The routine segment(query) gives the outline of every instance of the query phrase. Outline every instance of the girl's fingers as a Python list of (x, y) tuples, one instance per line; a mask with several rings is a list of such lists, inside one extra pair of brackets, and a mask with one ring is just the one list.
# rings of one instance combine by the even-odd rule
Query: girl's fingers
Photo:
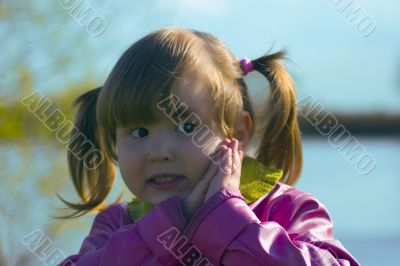
[(228, 186), (232, 186), (230, 185), (235, 181), (231, 179), (235, 178), (234, 177), (234, 175), (238, 166), (237, 159), (237, 150), (238, 142), (236, 139), (232, 139), (231, 144), (230, 142), (231, 156), (231, 173), (229, 176)]
[[(231, 159), (228, 161), (226, 157), (229, 155), (225, 154), (220, 165), (220, 167), (223, 173), (227, 174), (228, 172), (232, 174), (235, 173), (240, 166), (242, 161), (243, 152), (239, 152), (239, 145), (238, 140), (234, 139), (224, 139), (221, 143), (223, 144), (220, 149), (225, 152), (225, 150), (230, 150)], [(231, 163), (229, 167), (227, 163)]]
[(221, 160), (219, 164), (219, 171), (217, 174), (216, 178), (222, 177), (225, 175), (230, 175), (232, 171), (232, 150), (229, 148), (223, 146), (222, 149), (223, 152), (221, 153), (223, 154)]
[(236, 173), (236, 172), (239, 168), (240, 170), (241, 162), (242, 164), (241, 157), (239, 149), (238, 141), (236, 139), (235, 141), (233, 151), (233, 168), (232, 172), (233, 174)]
[[(241, 167), (241, 161), (240, 157), (244, 154), (238, 151), (238, 141), (234, 139), (229, 144), (220, 146), (222, 151), (223, 151), (222, 156), (221, 162), (218, 169), (219, 169), (217, 173), (211, 181), (205, 200), (205, 202), (213, 195), (219, 190), (223, 187), (228, 187), (239, 188), (240, 184), (240, 172), (238, 175), (237, 173)], [(234, 168), (233, 165), (233, 161), (237, 161), (236, 165), (239, 165), (235, 169), (236, 173), (233, 172)]]
[(195, 187), (191, 194), (198, 196), (201, 195), (207, 191), (209, 183), (213, 176), (217, 173), (218, 169), (218, 163), (217, 163), (220, 159), (222, 154), (221, 150), (218, 150), (211, 159), (211, 161), (208, 168), (206, 172)]
[(227, 138), (223, 140), (222, 144), (223, 144), (227, 147), (229, 147), (232, 143), (232, 139), (229, 139)]
[(241, 167), (243, 151), (239, 151), (239, 144), (238, 140), (234, 139), (233, 139), (230, 146), (232, 151), (232, 162), (231, 166), (232, 168), (230, 176), (229, 174), (229, 179), (228, 184), (229, 186), (238, 187), (240, 184)]
[(184, 200), (182, 204), (183, 208), (184, 215), (189, 219), (195, 211), (197, 209), (201, 206), (207, 193), (209, 186), (210, 181), (212, 177), (218, 170), (218, 169), (213, 160), (220, 158), (220, 152), (217, 152), (212, 159), (208, 168), (205, 174), (199, 181), (194, 188), (190, 193)]
[[(232, 158), (230, 150), (232, 150), (223, 145), (211, 156), (211, 161), (206, 172), (183, 202), (183, 207), (185, 216), (189, 217), (193, 214), (196, 209), (200, 207), (207, 197), (211, 182), (215, 176), (217, 179), (219, 174), (220, 180), (223, 180), (223, 177), (227, 174), (221, 174), (221, 167), (227, 168), (228, 172), (231, 172), (231, 164)], [(230, 152), (227, 154), (228, 150)]]
[(229, 180), (226, 180), (227, 175), (228, 177), (230, 176), (231, 166), (230, 161), (231, 163), (231, 151), (226, 146), (222, 146), (221, 149), (221, 159), (218, 164), (217, 171), (217, 173), (213, 176), (208, 188), (206, 194), (204, 202), (205, 202), (215, 193), (223, 187), (230, 184), (227, 184)]

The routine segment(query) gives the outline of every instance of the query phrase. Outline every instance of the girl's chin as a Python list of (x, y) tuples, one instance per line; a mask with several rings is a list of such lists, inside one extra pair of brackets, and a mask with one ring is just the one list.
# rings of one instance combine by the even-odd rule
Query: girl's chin
[(160, 193), (159, 195), (155, 197), (151, 197), (147, 202), (149, 202), (153, 205), (155, 205), (172, 197), (177, 196), (182, 200), (185, 198), (188, 193), (182, 193), (184, 194), (175, 191), (171, 191), (171, 192)]

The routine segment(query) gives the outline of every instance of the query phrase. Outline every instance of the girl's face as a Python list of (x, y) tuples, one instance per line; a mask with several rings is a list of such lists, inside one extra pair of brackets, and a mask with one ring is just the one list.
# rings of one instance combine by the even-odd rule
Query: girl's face
[[(116, 139), (118, 162), (121, 174), (126, 185), (135, 196), (154, 205), (172, 196), (178, 196), (182, 199), (188, 195), (205, 173), (211, 162), (209, 156), (215, 151), (215, 147), (223, 138), (223, 134), (215, 125), (212, 118), (212, 102), (210, 98), (210, 93), (200, 80), (193, 76), (189, 76), (176, 88), (176, 96), (184, 103), (201, 119), (201, 123), (194, 123), (190, 120), (177, 124), (160, 110), (155, 111), (159, 119), (154, 125), (135, 125), (128, 128), (117, 128)], [(198, 145), (189, 133), (203, 125), (207, 125), (212, 131), (214, 145), (205, 150)], [(172, 185), (166, 184), (160, 185), (150, 180), (152, 175), (165, 174), (169, 176), (184, 176)]]

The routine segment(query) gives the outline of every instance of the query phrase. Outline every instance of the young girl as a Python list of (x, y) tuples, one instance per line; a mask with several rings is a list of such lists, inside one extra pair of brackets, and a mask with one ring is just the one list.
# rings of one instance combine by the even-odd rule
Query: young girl
[[(100, 211), (95, 218), (90, 233), (85, 239), (78, 254), (69, 257), (60, 265), (359, 265), (356, 261), (333, 235), (331, 218), (326, 209), (315, 197), (292, 187), (300, 176), (302, 165), (302, 146), (297, 118), (295, 90), (293, 81), (280, 61), (285, 54), (281, 51), (252, 60), (245, 58), (239, 61), (220, 40), (207, 33), (179, 28), (169, 28), (152, 32), (132, 45), (120, 58), (103, 86), (81, 95), (75, 102), (79, 107), (68, 151), (69, 166), (73, 182), (82, 202), (77, 204), (62, 200), (76, 212), (69, 217), (76, 217), (93, 210)], [(269, 82), (271, 91), (258, 117), (264, 117), (264, 121), (256, 121), (256, 113), (251, 104), (247, 87), (243, 78), (251, 71), (260, 72)], [(108, 207), (103, 203), (113, 184), (117, 164), (126, 185), (135, 197), (131, 202), (115, 203)], [(254, 158), (248, 156), (251, 141), (256, 134), (261, 134)], [(80, 152), (86, 156), (77, 156), (77, 146)]]

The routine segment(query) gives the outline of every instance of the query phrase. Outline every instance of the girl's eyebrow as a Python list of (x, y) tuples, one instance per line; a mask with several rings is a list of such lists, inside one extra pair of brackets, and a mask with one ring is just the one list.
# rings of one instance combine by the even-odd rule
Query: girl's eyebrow
[[(185, 107), (187, 107), (183, 112), (181, 108), (175, 108), (171, 114), (171, 120), (175, 118), (177, 120), (182, 122), (185, 121), (187, 122), (191, 120), (196, 120), (192, 118), (193, 119), (187, 120), (188, 116), (189, 117), (193, 114), (197, 116), (201, 121), (204, 121), (204, 119), (203, 115), (199, 112), (195, 111), (188, 106)], [(169, 114), (165, 116), (168, 118), (168, 117)]]
[(140, 123), (138, 122), (134, 122), (127, 125), (127, 128), (129, 128), (137, 126), (153, 126), (163, 120), (169, 121), (173, 123), (177, 121), (180, 123), (183, 122), (189, 122), (192, 120), (198, 120), (193, 118), (191, 119), (186, 120), (191, 114), (195, 114), (200, 120), (200, 122), (204, 122), (204, 118), (200, 113), (195, 111), (188, 106), (187, 107), (184, 111), (182, 108), (176, 108), (172, 109), (169, 113), (167, 111), (165, 114), (163, 110), (159, 110), (159, 112), (153, 116), (154, 118), (149, 121), (145, 121)]

